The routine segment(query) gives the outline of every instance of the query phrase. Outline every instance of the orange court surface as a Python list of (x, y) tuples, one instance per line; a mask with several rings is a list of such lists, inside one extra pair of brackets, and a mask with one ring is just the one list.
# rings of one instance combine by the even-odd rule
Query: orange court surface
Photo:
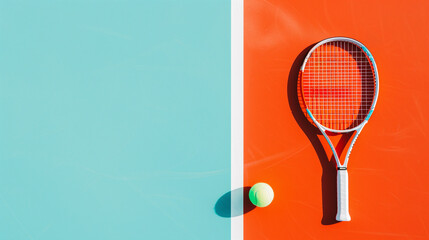
[[(245, 0), (244, 8), (244, 186), (248, 187), (258, 182), (266, 182), (273, 187), (275, 194), (273, 203), (265, 208), (256, 208), (244, 213), (244, 240), (277, 239), (366, 239), (429, 239), (429, 123), (429, 92), (429, 1), (345, 1)], [(371, 51), (377, 64), (380, 82), (380, 93), (374, 113), (357, 140), (350, 157), (348, 168), (349, 176), (350, 222), (339, 222), (335, 221), (336, 207), (336, 176), (335, 161), (327, 143), (317, 128), (308, 122), (301, 110), (297, 96), (297, 81), (299, 69), (309, 48), (321, 40), (337, 36), (349, 37), (360, 41)]]

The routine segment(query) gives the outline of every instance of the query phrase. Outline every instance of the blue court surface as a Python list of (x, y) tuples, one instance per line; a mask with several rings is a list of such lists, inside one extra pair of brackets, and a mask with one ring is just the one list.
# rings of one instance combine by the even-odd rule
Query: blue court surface
[(0, 7), (0, 239), (59, 240), (134, 239), (228, 239), (231, 234), (231, 219), (215, 210), (215, 206), (221, 197), (231, 190), (231, 73), (230, 2), (221, 0), (199, 1), (103, 1), (99, 0), (59, 1), (26, 1), (1, 1)]

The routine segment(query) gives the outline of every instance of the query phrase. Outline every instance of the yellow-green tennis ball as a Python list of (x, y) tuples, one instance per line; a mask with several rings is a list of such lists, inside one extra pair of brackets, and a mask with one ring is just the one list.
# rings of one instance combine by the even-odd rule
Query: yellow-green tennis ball
[(250, 201), (256, 206), (259, 207), (265, 207), (269, 205), (273, 201), (274, 195), (273, 188), (272, 190), (271, 186), (265, 183), (257, 183), (250, 189), (249, 194)]

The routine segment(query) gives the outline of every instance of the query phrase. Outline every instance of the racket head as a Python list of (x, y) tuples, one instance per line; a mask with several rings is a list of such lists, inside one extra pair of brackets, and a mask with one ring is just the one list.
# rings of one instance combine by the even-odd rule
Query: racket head
[(379, 78), (376, 64), (372, 55), (364, 45), (356, 40), (344, 37), (335, 37), (326, 39), (316, 44), (308, 53), (300, 70), (299, 76), (298, 95), (301, 97), (302, 107), (307, 118), (317, 126), (322, 127), (330, 132), (338, 133), (351, 132), (361, 127), (367, 122), (373, 111), (378, 97), (379, 85)]

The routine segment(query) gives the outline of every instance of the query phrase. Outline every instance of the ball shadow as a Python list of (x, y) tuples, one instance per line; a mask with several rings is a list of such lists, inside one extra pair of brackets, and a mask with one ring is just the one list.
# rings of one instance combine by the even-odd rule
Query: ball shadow
[[(239, 188), (228, 192), (221, 196), (217, 201), (214, 207), (215, 212), (219, 217), (229, 218), (242, 215), (247, 213), (254, 209), (256, 206), (252, 204), (249, 198), (249, 192), (251, 187), (242, 187), (244, 188)], [(231, 202), (231, 196), (234, 195), (234, 202)]]

